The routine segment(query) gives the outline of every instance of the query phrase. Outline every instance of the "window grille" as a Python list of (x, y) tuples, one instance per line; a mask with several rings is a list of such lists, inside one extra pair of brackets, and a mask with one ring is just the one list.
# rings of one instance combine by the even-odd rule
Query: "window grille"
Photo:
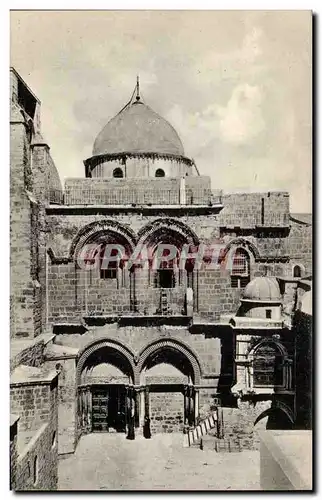
[(237, 248), (234, 254), (233, 258), (231, 276), (231, 288), (245, 288), (248, 283), (249, 283), (250, 279), (250, 261), (249, 254), (245, 250), (241, 248)]
[(254, 387), (277, 386), (282, 386), (283, 382), (283, 358), (275, 346), (266, 344), (262, 344), (254, 353), (253, 366), (253, 381)]

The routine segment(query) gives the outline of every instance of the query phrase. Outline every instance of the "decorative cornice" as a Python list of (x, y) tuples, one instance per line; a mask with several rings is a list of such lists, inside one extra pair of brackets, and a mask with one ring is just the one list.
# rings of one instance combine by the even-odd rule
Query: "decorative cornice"
[(158, 153), (151, 151), (146, 152), (122, 152), (110, 154), (106, 153), (101, 155), (93, 156), (85, 160), (84, 161), (84, 166), (88, 169), (88, 173), (94, 168), (98, 165), (102, 163), (107, 161), (118, 160), (125, 160), (128, 158), (149, 158), (156, 159), (160, 158), (165, 159), (180, 161), (190, 166), (194, 165), (190, 158), (180, 155), (173, 154), (167, 153)]

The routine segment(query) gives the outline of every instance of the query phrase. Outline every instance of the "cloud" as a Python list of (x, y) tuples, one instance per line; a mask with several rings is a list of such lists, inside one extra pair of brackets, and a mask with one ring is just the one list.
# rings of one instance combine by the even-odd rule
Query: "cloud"
[[(311, 53), (310, 12), (252, 11), (104, 11), (13, 11), (11, 15), (11, 62), (42, 102), (42, 128), (62, 177), (84, 175), (83, 159), (91, 155), (94, 139), (106, 122), (119, 111), (130, 98), (136, 82), (136, 75), (140, 74), (141, 90), (145, 102), (174, 126), (182, 140), (186, 155), (194, 158), (201, 174), (211, 175), (213, 187), (232, 192), (238, 190), (289, 189), (296, 212), (309, 210), (311, 175), (311, 83), (310, 79)], [(300, 188), (305, 190), (305, 196), (299, 196)]]
[(226, 107), (219, 108), (220, 126), (221, 137), (223, 141), (235, 145), (248, 143), (261, 133), (265, 128), (265, 123), (263, 118), (261, 109), (262, 95), (259, 87), (246, 84), (240, 84), (234, 89)]

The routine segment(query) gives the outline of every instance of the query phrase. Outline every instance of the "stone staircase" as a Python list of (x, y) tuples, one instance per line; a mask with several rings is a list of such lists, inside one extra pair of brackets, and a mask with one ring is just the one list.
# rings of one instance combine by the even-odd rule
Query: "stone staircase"
[(223, 425), (222, 411), (219, 407), (216, 411), (203, 420), (194, 428), (189, 430), (186, 435), (185, 433), (183, 447), (194, 447), (202, 450), (207, 449), (213, 450), (217, 452), (239, 452), (243, 450), (239, 439), (228, 437), (224, 438)]
[(203, 420), (194, 428), (189, 430), (187, 434), (184, 435), (184, 447), (188, 447), (196, 444), (199, 446), (202, 437), (206, 435), (210, 430), (215, 429), (217, 433), (218, 423), (217, 425), (218, 419), (218, 415), (217, 411), (208, 416), (207, 418)]

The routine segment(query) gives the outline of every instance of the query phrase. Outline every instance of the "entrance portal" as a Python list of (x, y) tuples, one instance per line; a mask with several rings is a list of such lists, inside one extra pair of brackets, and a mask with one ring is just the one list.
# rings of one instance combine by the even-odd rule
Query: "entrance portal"
[(132, 437), (134, 427), (136, 402), (134, 387), (134, 373), (130, 355), (122, 348), (110, 341), (104, 341), (97, 348), (89, 347), (87, 357), (85, 350), (84, 357), (79, 360), (78, 411), (79, 435), (92, 432), (114, 432), (127, 433)]
[(126, 432), (126, 391), (125, 386), (117, 385), (115, 386), (106, 386), (92, 387), (92, 425), (93, 432), (110, 432), (111, 430), (117, 432)]
[(161, 344), (147, 356), (143, 364), (140, 377), (141, 393), (141, 423), (146, 419), (149, 421), (151, 434), (181, 432), (187, 427), (193, 427), (198, 417), (198, 391), (194, 386), (194, 372), (190, 361), (184, 354), (173, 346)]

